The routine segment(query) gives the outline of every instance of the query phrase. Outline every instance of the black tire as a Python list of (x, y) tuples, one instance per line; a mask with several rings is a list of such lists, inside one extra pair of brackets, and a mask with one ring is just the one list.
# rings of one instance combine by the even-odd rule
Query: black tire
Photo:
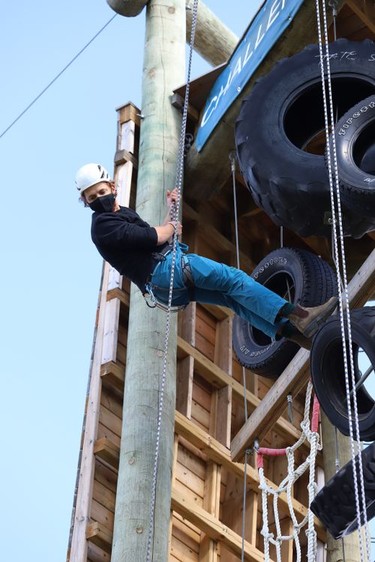
[[(258, 81), (242, 104), (235, 128), (235, 142), (241, 170), (248, 187), (257, 205), (267, 213), (276, 225), (283, 225), (303, 236), (316, 235), (331, 236), (331, 228), (329, 220), (331, 215), (328, 174), (324, 156), (325, 150), (324, 115), (318, 45), (311, 45), (299, 53), (276, 64), (269, 74)], [(375, 65), (372, 61), (375, 46), (373, 41), (356, 42), (340, 39), (330, 45), (331, 58), (330, 63), (335, 110), (340, 117), (359, 101), (375, 93)], [(344, 234), (358, 238), (375, 227), (375, 217), (365, 218), (350, 208), (343, 207)]]
[[(316, 255), (304, 250), (288, 248), (282, 248), (272, 252), (265, 257), (254, 270), (252, 276), (260, 283), (291, 302), (305, 306), (315, 306), (321, 304), (337, 293), (335, 274), (329, 265)], [(268, 378), (277, 378), (282, 372), (299, 349), (298, 345), (283, 338), (277, 341), (273, 341), (261, 331), (253, 327), (240, 317), (235, 316), (233, 323), (233, 347), (238, 359), (241, 364), (255, 373)]]
[[(353, 532), (358, 528), (353, 471), (353, 464), (351, 460), (339, 470), (335, 475), (319, 492), (314, 499), (310, 506), (312, 511), (321, 521), (326, 528), (335, 539), (341, 538)], [(361, 504), (360, 523), (361, 527), (366, 521), (370, 521), (375, 516), (375, 443), (372, 443), (361, 452), (365, 494), (365, 500), (366, 518)], [(355, 459), (358, 488), (360, 491), (360, 476), (358, 454)]]
[(375, 94), (358, 103), (346, 113), (338, 122), (335, 128), (337, 159), (339, 174), (341, 199), (347, 206), (371, 219), (375, 218)]
[[(333, 316), (326, 321), (314, 338), (310, 355), (310, 369), (313, 386), (321, 407), (333, 425), (344, 435), (350, 435), (349, 420), (347, 405), (344, 364), (342, 346), (340, 320), (339, 316)], [(375, 367), (375, 307), (366, 307), (351, 311), (351, 325), (355, 374), (356, 382), (361, 376), (359, 361), (361, 350), (365, 352), (374, 369)], [(375, 401), (363, 384), (357, 389), (356, 393), (360, 439), (364, 441), (375, 440)], [(354, 438), (356, 439), (354, 419), (354, 411), (352, 415)], [(351, 386), (351, 374), (349, 377)]]

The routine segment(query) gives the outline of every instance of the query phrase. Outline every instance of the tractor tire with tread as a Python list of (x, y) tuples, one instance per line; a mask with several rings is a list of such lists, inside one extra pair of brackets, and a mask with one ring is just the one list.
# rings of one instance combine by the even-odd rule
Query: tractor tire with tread
[[(331, 209), (328, 172), (325, 161), (325, 130), (319, 51), (318, 45), (310, 45), (299, 53), (278, 62), (270, 72), (255, 84), (250, 94), (242, 103), (235, 127), (236, 148), (241, 171), (256, 204), (266, 212), (276, 225), (283, 225), (303, 237), (313, 235), (331, 236)], [(375, 93), (375, 65), (373, 61), (375, 46), (373, 41), (367, 40), (359, 42), (340, 39), (330, 44), (330, 63), (334, 105), (339, 118), (358, 102)], [(375, 227), (375, 216), (365, 217), (350, 207), (343, 205), (342, 209), (344, 234), (359, 238)]]

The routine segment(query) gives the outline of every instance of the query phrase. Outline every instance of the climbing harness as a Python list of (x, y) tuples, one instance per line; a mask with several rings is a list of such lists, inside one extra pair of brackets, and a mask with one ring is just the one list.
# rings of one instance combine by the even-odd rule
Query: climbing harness
[[(145, 285), (145, 292), (143, 293), (146, 303), (149, 308), (159, 308), (167, 313), (169, 309), (171, 312), (176, 313), (186, 308), (187, 304), (175, 306), (165, 304), (159, 300), (154, 293), (155, 286), (152, 282), (152, 277), (157, 271), (158, 267), (162, 261), (165, 261), (166, 257), (174, 251), (173, 244), (169, 244), (159, 252), (154, 252), (153, 257), (157, 262), (153, 269), (149, 279)], [(181, 268), (183, 281), (190, 301), (194, 300), (194, 281), (188, 257), (183, 253), (181, 256)], [(188, 248), (186, 244), (179, 243), (179, 246), (184, 250)]]
[[(166, 312), (177, 313), (186, 306), (174, 306), (169, 306), (159, 301), (154, 294), (153, 286), (151, 282), (152, 275), (151, 275), (145, 286), (145, 291), (143, 294), (146, 304), (150, 308), (158, 308)], [(153, 259), (157, 262), (153, 269), (152, 274), (156, 272), (158, 267), (162, 261), (164, 261), (169, 254), (173, 251), (173, 245), (168, 243), (161, 251), (153, 253)]]
[[(319, 40), (320, 62), (326, 136), (327, 158), (331, 203), (333, 240), (334, 244), (334, 259), (336, 266), (337, 277), (339, 292), (339, 305), (345, 373), (345, 383), (347, 398), (352, 458), (353, 464), (356, 454), (354, 443), (354, 433), (357, 438), (357, 448), (359, 452), (361, 448), (358, 425), (358, 413), (356, 393), (350, 393), (349, 364), (350, 368), (352, 389), (356, 383), (354, 366), (347, 280), (342, 216), (335, 136), (335, 122), (330, 65), (328, 30), (325, 0), (322, 0), (322, 5), (325, 53), (323, 51), (323, 44), (322, 29), (319, 0), (316, 0), (316, 9)], [(370, 560), (370, 542), (367, 524), (363, 471), (361, 455), (359, 455), (359, 484), (357, 478), (357, 474), (354, 470), (354, 485), (358, 526), (361, 526), (361, 511), (364, 512), (365, 535), (367, 559)], [(361, 561), (365, 560), (364, 546), (362, 533), (359, 533), (359, 541)], [(330, 4), (333, 8), (335, 17), (336, 2), (331, 0)], [(354, 419), (355, 432), (353, 428), (352, 412)], [(340, 259), (342, 273), (340, 274)]]
[[(154, 529), (156, 496), (160, 447), (162, 417), (164, 400), (164, 392), (166, 380), (168, 350), (171, 321), (171, 314), (176, 256), (177, 250), (177, 236), (175, 231), (173, 238), (173, 246), (170, 283), (169, 290), (164, 343), (163, 364), (159, 392), (156, 438), (153, 471), (151, 494), (149, 525), (147, 540), (146, 555), (146, 562), (152, 562), (153, 558)], [(192, 58), (197, 20), (198, 10), (198, 0), (194, 0), (191, 29), (191, 35), (189, 49), (189, 54), (186, 89), (183, 108), (181, 128), (178, 153), (176, 179), (175, 183), (178, 193), (177, 203), (174, 207), (174, 221), (179, 217), (184, 163), (185, 138), (188, 112)]]
[(185, 285), (188, 291), (190, 301), (194, 300), (194, 281), (190, 264), (187, 256), (182, 254), (181, 259), (181, 264), (183, 279)]

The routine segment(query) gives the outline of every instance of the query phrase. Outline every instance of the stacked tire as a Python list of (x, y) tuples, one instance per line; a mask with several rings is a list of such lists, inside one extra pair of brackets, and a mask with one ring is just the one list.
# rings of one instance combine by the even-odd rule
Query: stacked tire
[[(319, 46), (311, 45), (299, 53), (276, 64), (269, 74), (259, 80), (242, 104), (235, 128), (236, 148), (241, 171), (256, 204), (266, 212), (276, 225), (287, 227), (301, 236), (319, 235), (331, 236), (332, 226), (329, 179), (325, 155), (326, 143)], [(334, 107), (339, 119), (336, 129), (337, 133), (339, 165), (343, 169), (342, 186), (343, 229), (345, 235), (359, 238), (369, 231), (375, 229), (375, 192), (374, 147), (375, 111), (374, 103), (375, 87), (374, 41), (355, 42), (341, 39), (330, 44), (330, 66)]]
[[(290, 302), (308, 307), (320, 305), (337, 293), (336, 275), (329, 265), (317, 255), (305, 250), (290, 248), (280, 248), (267, 255), (256, 267), (252, 273), (252, 277), (257, 281)], [(284, 338), (276, 341), (267, 336), (236, 315), (233, 324), (233, 347), (240, 363), (254, 373), (269, 378), (275, 379), (280, 375), (299, 349), (298, 345)]]
[[(332, 218), (330, 184), (339, 190), (343, 235), (358, 238), (375, 229), (375, 43), (369, 40), (357, 42), (340, 39), (329, 45), (332, 98), (337, 123), (326, 139), (319, 45), (311, 45), (299, 53), (276, 64), (270, 73), (256, 83), (248, 97), (243, 100), (235, 128), (236, 151), (242, 174), (255, 203), (264, 210), (276, 225), (286, 227), (302, 237), (317, 235), (332, 236)], [(351, 311), (351, 341), (354, 363), (354, 381), (347, 380), (340, 318), (331, 316), (314, 338), (310, 357), (312, 383), (321, 406), (331, 423), (344, 434), (360, 440), (375, 440), (375, 402), (364, 384), (359, 355), (364, 351), (375, 369), (375, 306)], [(310, 507), (336, 539), (347, 535), (375, 516), (375, 442), (340, 470), (317, 495)], [(263, 259), (252, 274), (255, 279), (291, 302), (307, 306), (320, 305), (336, 292), (335, 275), (329, 266), (317, 256), (302, 250), (286, 248), (274, 251)], [(240, 363), (255, 373), (277, 379), (298, 349), (297, 345), (284, 339), (273, 341), (238, 317), (234, 317), (233, 346)], [(355, 480), (360, 481), (359, 467), (362, 463), (365, 493), (362, 505), (356, 506), (357, 493)], [(348, 407), (355, 392), (358, 417)], [(344, 323), (344, 340), (348, 333)]]
[[(316, 496), (311, 504), (310, 508), (336, 540), (350, 534), (375, 516), (375, 443), (372, 443), (361, 452), (361, 465), (359, 461), (359, 454), (355, 458), (355, 471), (353, 471), (353, 463), (350, 462), (343, 466)], [(356, 493), (360, 488), (361, 474), (361, 467), (363, 472), (365, 497), (364, 502), (357, 505), (356, 500), (360, 494)]]
[[(310, 358), (311, 377), (314, 389), (322, 409), (331, 423), (345, 435), (352, 435), (356, 441), (367, 441), (375, 439), (375, 401), (366, 387), (366, 376), (375, 365), (375, 307), (365, 307), (351, 311), (350, 316), (352, 351), (354, 373), (351, 373), (349, 356), (346, 363), (349, 368), (345, 369), (344, 357), (349, 355), (348, 331), (344, 320), (345, 347), (347, 351), (343, 350), (341, 321), (337, 316), (329, 318), (315, 336)], [(354, 460), (354, 470), (352, 461), (341, 468), (316, 496), (310, 507), (314, 513), (322, 522), (335, 539), (341, 538), (352, 532), (375, 516), (375, 442), (361, 452), (362, 466), (365, 496), (358, 507), (356, 502), (359, 495), (361, 476), (361, 468), (358, 454)], [(365, 353), (371, 365), (365, 374), (361, 370), (361, 357)]]

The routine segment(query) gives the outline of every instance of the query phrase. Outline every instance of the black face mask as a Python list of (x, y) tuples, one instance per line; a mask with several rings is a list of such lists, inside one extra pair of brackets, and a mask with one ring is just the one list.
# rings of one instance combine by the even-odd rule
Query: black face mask
[(89, 204), (89, 207), (94, 211), (98, 213), (109, 212), (113, 211), (113, 209), (115, 201), (115, 196), (112, 192), (111, 194), (106, 195), (96, 198), (93, 202)]

